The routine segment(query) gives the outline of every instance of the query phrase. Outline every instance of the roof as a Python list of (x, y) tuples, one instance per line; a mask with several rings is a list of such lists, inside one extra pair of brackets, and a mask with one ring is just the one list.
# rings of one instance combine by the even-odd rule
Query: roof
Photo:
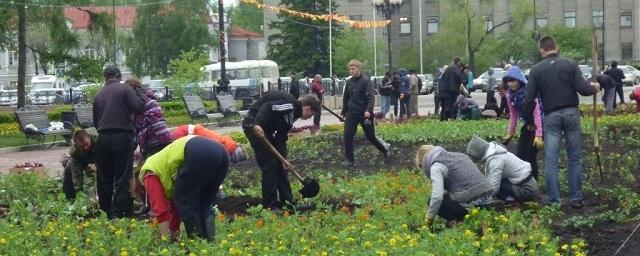
[(264, 36), (260, 33), (252, 31), (236, 26), (232, 26), (231, 31), (229, 34), (230, 37), (249, 38), (254, 38), (260, 37)]
[[(88, 28), (90, 21), (89, 15), (85, 10), (98, 13), (106, 12), (110, 14), (114, 12), (112, 7), (102, 6), (87, 6), (85, 7), (66, 7), (64, 10), (64, 14), (65, 18), (71, 22), (72, 28), (77, 29), (83, 29)], [(116, 18), (116, 26), (119, 28), (132, 28), (136, 15), (136, 8), (132, 6), (120, 6), (115, 8)]]

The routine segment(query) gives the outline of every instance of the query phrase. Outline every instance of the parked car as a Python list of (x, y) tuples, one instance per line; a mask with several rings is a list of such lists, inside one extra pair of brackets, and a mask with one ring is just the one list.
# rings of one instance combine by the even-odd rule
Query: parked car
[(634, 67), (630, 65), (619, 65), (618, 68), (622, 70), (625, 76), (625, 80), (624, 78), (622, 82), (623, 82), (624, 86), (632, 86), (635, 84), (640, 84), (640, 71), (638, 70)]
[(65, 80), (52, 75), (38, 75), (31, 78), (31, 87), (28, 94), (28, 98), (32, 104), (46, 104), (63, 103), (68, 93), (69, 86)]
[(422, 81), (422, 87), (419, 93), (424, 95), (431, 94), (434, 90), (435, 92), (434, 84), (433, 82), (434, 78), (432, 74), (419, 74), (418, 76)]
[[(488, 72), (488, 71), (483, 73), (475, 79), (473, 81), (473, 88), (471, 88), (471, 92), (472, 92), (479, 89), (483, 91), (484, 93), (485, 89), (485, 86), (488, 82), (489, 77)], [(490, 68), (494, 71), (492, 77), (496, 79), (496, 83), (492, 89), (496, 91), (499, 82), (504, 76), (506, 72), (503, 68)]]
[(582, 74), (586, 81), (587, 80), (591, 78), (592, 70), (592, 68), (588, 65), (579, 65), (579, 68), (582, 73)]
[(13, 85), (0, 85), (0, 105), (3, 106), (10, 106), (17, 105), (17, 99), (18, 101), (17, 92), (17, 86)]

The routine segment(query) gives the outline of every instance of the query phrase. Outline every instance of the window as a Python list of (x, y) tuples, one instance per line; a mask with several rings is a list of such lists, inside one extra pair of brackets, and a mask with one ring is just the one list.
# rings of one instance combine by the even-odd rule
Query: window
[(348, 19), (353, 20), (362, 20), (363, 16), (361, 15), (352, 15), (348, 17), (350, 18)]
[(18, 65), (18, 62), (19, 56), (17, 51), (9, 51), (8, 54), (8, 65), (11, 66)]
[(576, 12), (574, 11), (567, 11), (564, 13), (565, 21), (565, 26), (572, 28), (574, 28), (576, 24)]
[(632, 15), (630, 11), (624, 11), (626, 12), (622, 12), (620, 17), (621, 27), (625, 28), (629, 28), (632, 27)]
[(82, 55), (90, 59), (97, 59), (98, 57), (98, 53), (97, 49), (89, 47), (85, 47), (83, 50)]
[(536, 24), (537, 28), (543, 28), (548, 26), (548, 18), (546, 17), (537, 17), (536, 20)]
[(622, 43), (621, 46), (621, 59), (629, 61), (633, 59), (633, 43)]
[(427, 33), (431, 34), (432, 33), (437, 33), (438, 31), (438, 25), (439, 21), (438, 17), (428, 17), (427, 20)]
[(411, 32), (411, 24), (408, 17), (402, 17), (398, 20), (400, 20), (400, 34), (410, 34)]
[(491, 15), (487, 15), (484, 17), (485, 23), (485, 27), (486, 31), (488, 31), (492, 29), (493, 27), (493, 17)]
[(592, 12), (593, 26), (595, 26), (597, 28), (601, 28), (603, 27), (604, 19), (604, 12), (601, 10), (595, 10)]

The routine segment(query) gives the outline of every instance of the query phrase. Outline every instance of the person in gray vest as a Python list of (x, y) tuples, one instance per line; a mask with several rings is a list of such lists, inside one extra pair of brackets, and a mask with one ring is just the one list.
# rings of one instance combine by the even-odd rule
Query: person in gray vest
[(492, 200), (492, 189), (489, 182), (478, 169), (469, 156), (461, 153), (453, 152), (449, 152), (440, 146), (426, 145), (422, 145), (417, 151), (415, 159), (415, 164), (417, 168), (423, 170), (431, 182), (432, 188), (429, 206), (427, 214), (427, 226), (430, 226), (436, 215), (440, 216), (450, 222), (461, 221), (468, 212), (467, 208), (486, 205), (490, 204)]
[(474, 135), (468, 144), (467, 149), (467, 154), (476, 159), (484, 162), (485, 169), (485, 173), (492, 188), (492, 194), (502, 200), (515, 200), (521, 203), (535, 200), (538, 193), (538, 187), (536, 179), (533, 177), (532, 172), (531, 164), (522, 160), (515, 155), (507, 151), (505, 147), (495, 142), (488, 142), (481, 138)]

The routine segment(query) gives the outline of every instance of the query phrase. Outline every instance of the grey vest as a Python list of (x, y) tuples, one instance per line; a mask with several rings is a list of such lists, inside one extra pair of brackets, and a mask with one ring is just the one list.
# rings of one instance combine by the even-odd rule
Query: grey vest
[(447, 173), (447, 177), (444, 178), (444, 186), (453, 201), (458, 202), (467, 202), (479, 197), (486, 195), (491, 194), (492, 190), (489, 182), (482, 174), (468, 156), (455, 152), (443, 152), (432, 161), (445, 165), (448, 169)]

